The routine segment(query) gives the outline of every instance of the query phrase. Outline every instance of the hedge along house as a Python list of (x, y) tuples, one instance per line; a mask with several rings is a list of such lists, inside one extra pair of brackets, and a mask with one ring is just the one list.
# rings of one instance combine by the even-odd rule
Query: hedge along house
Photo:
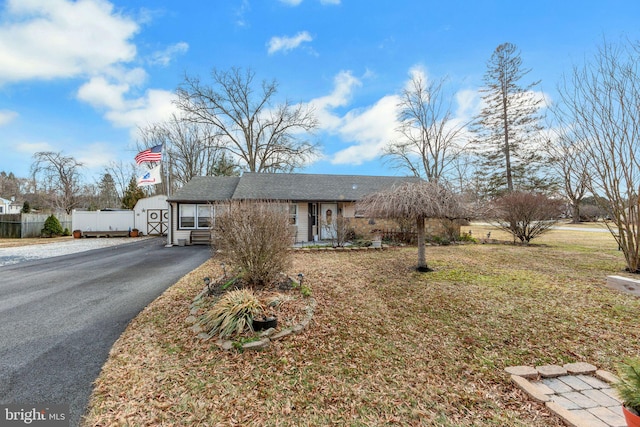
[(168, 199), (170, 205), (171, 229), (169, 244), (208, 243), (210, 220), (215, 218), (216, 204), (231, 201), (261, 200), (280, 201), (289, 203), (290, 224), (295, 228), (295, 242), (309, 242), (335, 238), (337, 218), (341, 216), (350, 220), (350, 224), (357, 234), (366, 234), (371, 228), (376, 226), (370, 218), (359, 217), (356, 213), (356, 202), (366, 195), (406, 182), (418, 182), (420, 178), (410, 177), (271, 173), (251, 173), (247, 172), (240, 177), (227, 177), (203, 176), (195, 177)]

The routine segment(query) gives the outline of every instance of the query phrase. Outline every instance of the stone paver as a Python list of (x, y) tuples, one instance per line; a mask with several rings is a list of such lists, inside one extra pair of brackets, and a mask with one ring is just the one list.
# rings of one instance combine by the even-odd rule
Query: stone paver
[(568, 385), (572, 389), (577, 391), (588, 390), (594, 388), (590, 385), (576, 376), (570, 375), (558, 377), (558, 379)]
[(620, 415), (608, 408), (604, 407), (595, 407), (597, 408), (590, 409), (589, 412), (610, 426), (615, 427), (626, 427), (626, 421)]
[[(617, 377), (607, 371), (599, 370), (594, 366), (587, 363), (575, 363), (562, 366), (548, 365), (533, 367), (521, 366), (504, 369), (511, 375), (512, 381), (532, 398), (545, 404), (550, 411), (564, 421), (568, 426), (577, 427), (622, 427), (626, 426), (620, 401), (611, 383), (617, 381)], [(539, 375), (535, 378), (531, 373), (531, 369), (535, 369)], [(526, 373), (528, 377), (518, 376), (515, 372)]]
[(540, 381), (546, 385), (557, 393), (564, 393), (569, 392), (574, 390), (568, 385), (557, 378), (545, 378)]
[(600, 389), (609, 388), (609, 384), (595, 377), (588, 375), (578, 375), (577, 377), (581, 380), (589, 384), (592, 388), (596, 389)]
[(566, 364), (563, 366), (567, 371), (568, 373), (573, 374), (591, 374), (597, 372), (597, 367), (591, 364), (586, 363), (582, 362), (577, 362), (579, 363), (574, 363)]
[(536, 369), (542, 377), (556, 377), (568, 374), (567, 373), (566, 369), (560, 366), (556, 365), (545, 365), (541, 366), (537, 366)]
[(537, 370), (535, 368), (528, 366), (514, 366), (505, 368), (505, 371), (510, 374), (519, 376), (525, 378), (529, 378), (536, 379), (539, 375)]
[(610, 407), (618, 405), (620, 402), (612, 398), (598, 389), (590, 389), (582, 391), (582, 393), (594, 401), (600, 406), (605, 407)]

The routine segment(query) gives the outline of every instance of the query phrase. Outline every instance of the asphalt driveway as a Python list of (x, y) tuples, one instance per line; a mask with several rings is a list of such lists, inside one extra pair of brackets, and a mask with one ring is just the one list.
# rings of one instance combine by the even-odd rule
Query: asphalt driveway
[(164, 239), (154, 238), (132, 243), (50, 258), (28, 261), (0, 267), (0, 404), (32, 405), (37, 404), (68, 404), (70, 408), (70, 426), (78, 425), (91, 393), (92, 385), (107, 357), (110, 349), (127, 325), (141, 310), (181, 277), (197, 267), (210, 257), (209, 246), (192, 246), (164, 248)]

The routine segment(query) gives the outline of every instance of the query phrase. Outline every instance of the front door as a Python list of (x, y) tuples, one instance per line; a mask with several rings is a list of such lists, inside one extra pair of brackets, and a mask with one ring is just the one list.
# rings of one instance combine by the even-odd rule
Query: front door
[(337, 210), (337, 204), (333, 203), (322, 203), (320, 206), (320, 238), (324, 240), (325, 239), (336, 239)]

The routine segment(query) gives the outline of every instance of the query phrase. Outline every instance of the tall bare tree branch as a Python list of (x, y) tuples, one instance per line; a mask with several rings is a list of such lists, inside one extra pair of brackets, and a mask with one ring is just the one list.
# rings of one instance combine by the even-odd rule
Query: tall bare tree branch
[(302, 166), (317, 154), (317, 145), (305, 139), (305, 135), (314, 131), (319, 126), (312, 109), (302, 104), (292, 105), (287, 100), (278, 105), (273, 105), (278, 86), (275, 81), (268, 82), (263, 81), (258, 92), (254, 88), (255, 72), (233, 68), (228, 71), (212, 70), (213, 85), (203, 84), (198, 77), (187, 76), (184, 82), (177, 91), (178, 97), (176, 103), (187, 119), (200, 124), (211, 126), (221, 147), (231, 153), (243, 169), (253, 172), (290, 172)]

